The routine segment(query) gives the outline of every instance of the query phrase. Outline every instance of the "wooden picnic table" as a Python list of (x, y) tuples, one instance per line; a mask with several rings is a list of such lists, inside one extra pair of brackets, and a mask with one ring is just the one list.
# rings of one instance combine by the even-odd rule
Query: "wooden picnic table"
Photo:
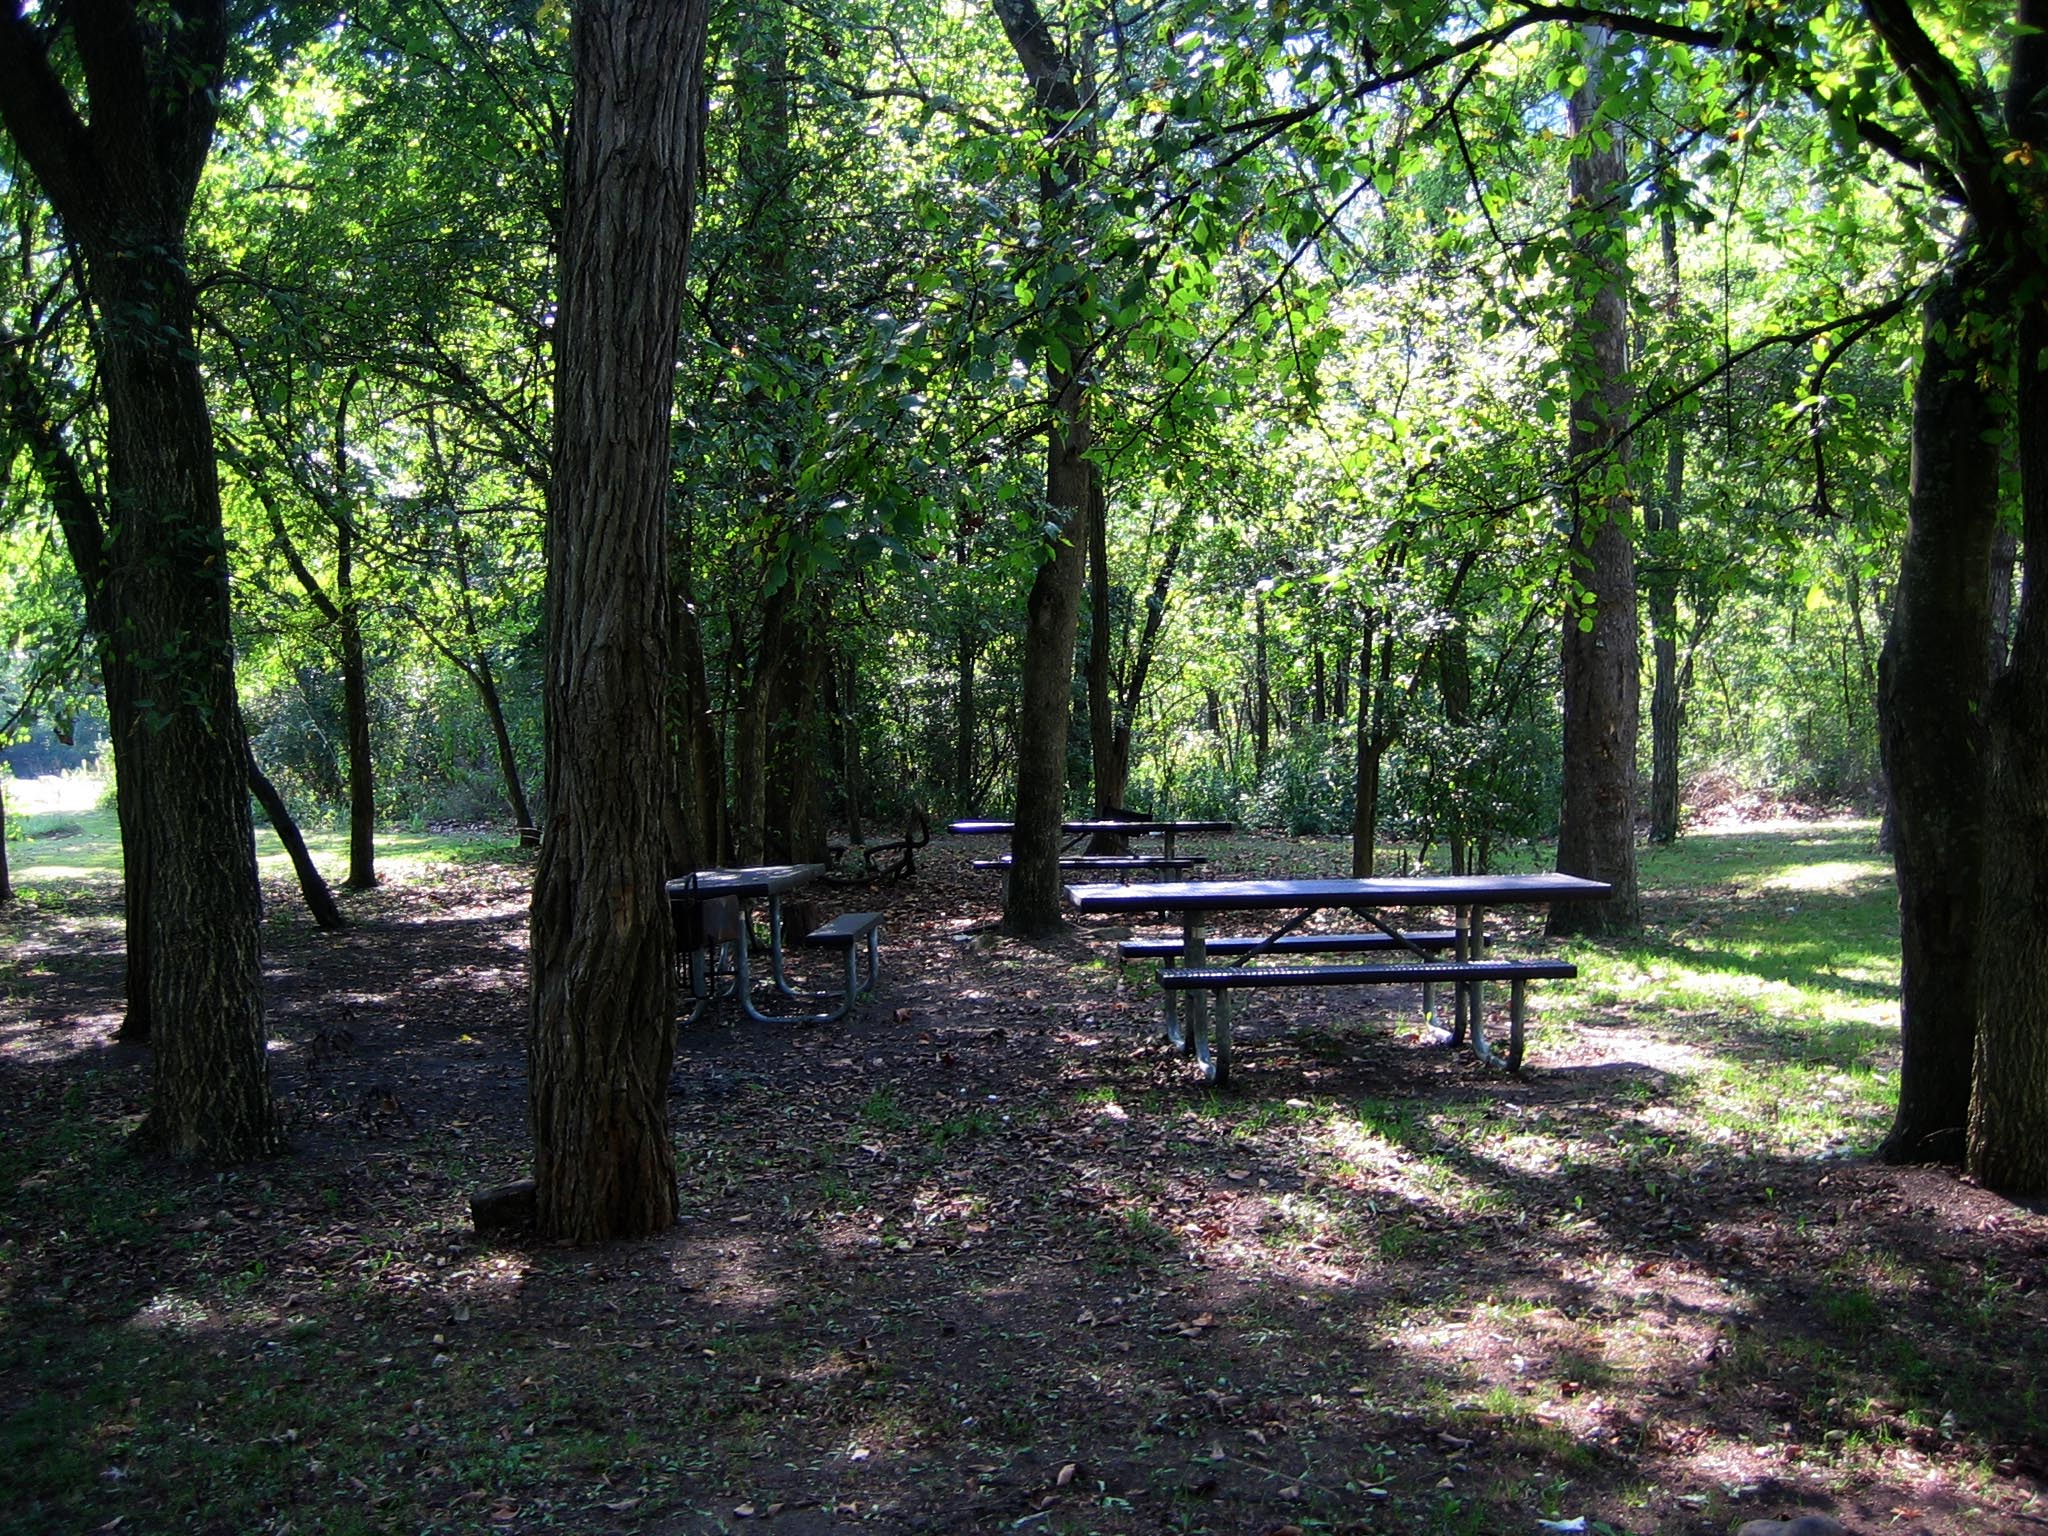
[[(1223, 994), (1240, 986), (1446, 979), (1457, 986), (1452, 1043), (1460, 1042), (1469, 1027), (1474, 1051), (1488, 1061), (1496, 1060), (1485, 1039), (1481, 1011), (1484, 979), (1516, 980), (1509, 1070), (1519, 1067), (1521, 1044), (1520, 974), (1560, 974), (1558, 962), (1487, 962), (1484, 913), (1490, 907), (1598, 899), (1612, 894), (1608, 884), (1562, 873), (1511, 875), (1430, 875), (1409, 877), (1167, 881), (1146, 885), (1071, 885), (1067, 899), (1081, 912), (1137, 915), (1153, 913), (1177, 919), (1183, 933), (1179, 961), (1187, 994), (1176, 1043), (1203, 1063), (1213, 1081), (1226, 1081), (1229, 1063), (1229, 1010)], [(1410, 951), (1418, 964), (1258, 969), (1249, 968), (1317, 912), (1333, 909), (1356, 911), (1396, 948)], [(1235, 948), (1235, 977), (1208, 970), (1208, 922), (1215, 913), (1287, 913), (1294, 914), (1251, 949)], [(1447, 907), (1455, 912), (1453, 959), (1433, 960), (1430, 947), (1411, 940), (1383, 912)], [(1218, 1004), (1214, 1043), (1209, 1036), (1208, 992), (1214, 990)], [(1177, 1014), (1167, 1007), (1169, 1037), (1175, 1033)]]

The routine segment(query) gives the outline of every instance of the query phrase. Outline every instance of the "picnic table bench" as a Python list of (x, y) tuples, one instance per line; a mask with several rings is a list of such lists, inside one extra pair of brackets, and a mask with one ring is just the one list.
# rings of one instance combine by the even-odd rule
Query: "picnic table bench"
[[(1152, 885), (1080, 885), (1068, 887), (1069, 901), (1083, 912), (1160, 913), (1179, 918), (1182, 932), (1174, 964), (1162, 968), (1159, 979), (1166, 995), (1182, 994), (1182, 1005), (1166, 1007), (1167, 1039), (1202, 1064), (1212, 1082), (1227, 1083), (1231, 1064), (1231, 994), (1252, 989), (1419, 983), (1425, 987), (1425, 1008), (1435, 1018), (1429, 989), (1439, 982), (1455, 985), (1456, 998), (1450, 1043), (1466, 1040), (1485, 1061), (1517, 1072), (1523, 1055), (1526, 984), (1577, 975), (1571, 962), (1546, 958), (1506, 959), (1487, 956), (1483, 913), (1486, 907), (1601, 898), (1612, 891), (1605, 883), (1559, 874), (1343, 879), (1160, 882)], [(1216, 912), (1269, 913), (1293, 909), (1294, 915), (1268, 936), (1210, 941), (1206, 924)], [(1482, 985), (1493, 980), (1512, 985), (1506, 1058), (1494, 1053), (1485, 1035)], [(1405, 953), (1412, 958), (1361, 964), (1256, 966), (1249, 963), (1267, 954), (1295, 955), (1318, 952)], [(1373, 934), (1317, 935), (1294, 932), (1316, 911), (1345, 908), (1363, 915)], [(1384, 909), (1453, 908), (1452, 928), (1403, 931), (1380, 914)], [(1150, 957), (1169, 940), (1138, 941), (1132, 957)], [(1236, 955), (1235, 966), (1211, 966), (1211, 955)]]

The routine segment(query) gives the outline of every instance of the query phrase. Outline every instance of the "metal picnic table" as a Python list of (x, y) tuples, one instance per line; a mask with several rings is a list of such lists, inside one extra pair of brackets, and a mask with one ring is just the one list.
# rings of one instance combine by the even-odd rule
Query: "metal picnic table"
[[(1496, 875), (1430, 875), (1409, 877), (1167, 881), (1146, 885), (1069, 885), (1067, 899), (1081, 912), (1128, 914), (1155, 913), (1177, 919), (1183, 934), (1179, 966), (1200, 973), (1208, 966), (1208, 922), (1215, 913), (1294, 913), (1255, 948), (1238, 952), (1234, 964), (1241, 967), (1265, 954), (1319, 910), (1349, 909), (1425, 964), (1388, 971), (1387, 980), (1425, 979), (1434, 964), (1458, 987), (1451, 1041), (1458, 1042), (1469, 1026), (1475, 1052), (1492, 1061), (1481, 1024), (1481, 981), (1457, 977), (1455, 967), (1473, 968), (1485, 958), (1484, 912), (1490, 907), (1596, 899), (1612, 894), (1607, 883), (1556, 873)], [(1451, 962), (1435, 961), (1419, 946), (1407, 943), (1400, 928), (1381, 914), (1389, 909), (1452, 908), (1456, 938)], [(1210, 1052), (1207, 995), (1192, 988), (1185, 999), (1184, 1048), (1202, 1060), (1219, 1082), (1228, 1072), (1228, 1020), (1219, 988), (1217, 1051)], [(1240, 979), (1249, 984), (1297, 985), (1335, 979), (1370, 981), (1370, 966), (1347, 966), (1249, 972)], [(1519, 1065), (1520, 1046), (1518, 1016), (1511, 1065)]]

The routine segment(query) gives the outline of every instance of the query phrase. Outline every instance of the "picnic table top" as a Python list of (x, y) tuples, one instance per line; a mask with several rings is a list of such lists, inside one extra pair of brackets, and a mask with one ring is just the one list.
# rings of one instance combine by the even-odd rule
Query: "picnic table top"
[[(1235, 823), (1221, 820), (1160, 820), (1084, 819), (1062, 822), (1061, 830), (1066, 833), (1091, 833), (1141, 835), (1165, 833), (1227, 833), (1235, 830)], [(1015, 830), (1015, 822), (1006, 820), (960, 820), (948, 824), (948, 830), (957, 835), (1007, 835)]]
[(1068, 900), (1081, 911), (1150, 911), (1189, 912), (1343, 906), (1480, 906), (1605, 898), (1613, 892), (1610, 884), (1555, 872), (1512, 875), (1429, 875), (1406, 877), (1172, 881), (1141, 885), (1089, 884), (1067, 886)]
[(822, 875), (826, 869), (821, 863), (701, 870), (666, 882), (670, 896), (728, 896), (743, 897), (778, 895), (806, 884)]

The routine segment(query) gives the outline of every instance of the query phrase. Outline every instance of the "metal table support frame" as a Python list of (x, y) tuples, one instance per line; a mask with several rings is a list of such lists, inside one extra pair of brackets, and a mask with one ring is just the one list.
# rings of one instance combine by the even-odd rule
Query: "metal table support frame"
[[(867, 979), (861, 981), (857, 946), (848, 946), (845, 991), (804, 991), (793, 986), (786, 975), (783, 947), (784, 925), (782, 902), (785, 894), (810, 882), (823, 872), (822, 864), (703, 870), (668, 883), (671, 895), (730, 895), (740, 900), (742, 911), (740, 938), (719, 949), (731, 950), (730, 991), (717, 996), (734, 995), (747, 1018), (762, 1024), (827, 1024), (843, 1019), (857, 996), (872, 987), (879, 972), (879, 943), (873, 932), (868, 935)], [(745, 911), (748, 902), (765, 896), (768, 906), (768, 974), (764, 979), (777, 994), (795, 1003), (828, 1004), (822, 1011), (781, 1013), (764, 1011), (753, 1001), (752, 924)], [(700, 976), (714, 989), (719, 971), (715, 953), (697, 950), (690, 957), (693, 996), (697, 1001), (685, 1023), (694, 1022), (710, 998)]]

